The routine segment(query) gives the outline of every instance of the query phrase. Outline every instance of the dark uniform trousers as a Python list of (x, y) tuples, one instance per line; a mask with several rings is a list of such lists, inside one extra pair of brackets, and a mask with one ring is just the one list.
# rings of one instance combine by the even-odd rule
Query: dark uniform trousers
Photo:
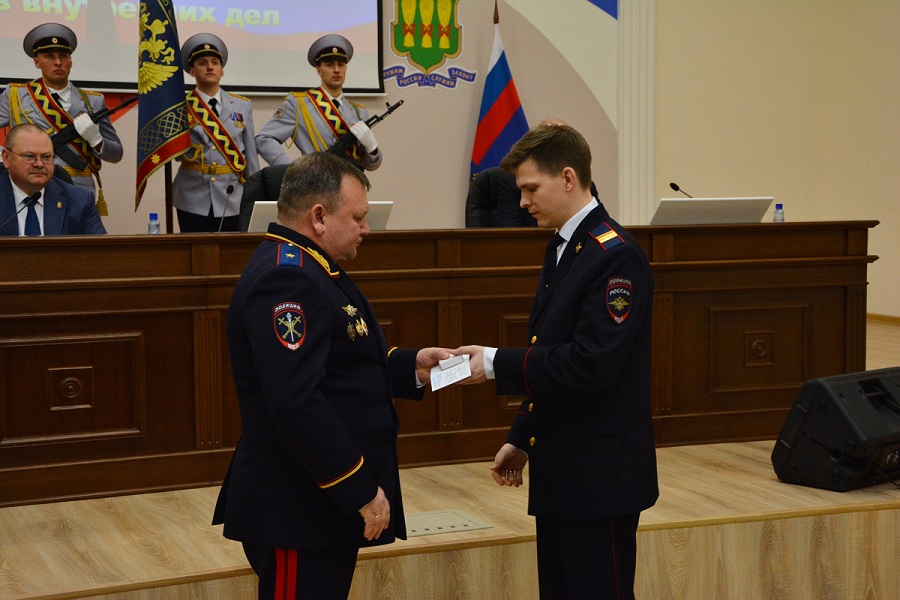
[(636, 534), (639, 518), (638, 514), (610, 519), (582, 520), (556, 519), (541, 517), (536, 518), (537, 546), (537, 557), (539, 568), (539, 589), (541, 599), (564, 600), (634, 600), (633, 585), (636, 567)]
[(353, 548), (333, 550), (321, 550), (276, 549), (244, 543), (243, 548), (251, 566), (259, 578), (258, 595), (259, 600), (344, 600), (348, 597), (357, 558), (358, 550)]

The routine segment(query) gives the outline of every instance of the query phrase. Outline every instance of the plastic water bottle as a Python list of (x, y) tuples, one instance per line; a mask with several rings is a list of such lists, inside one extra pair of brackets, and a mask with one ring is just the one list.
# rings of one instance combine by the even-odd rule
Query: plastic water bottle
[(160, 223), (158, 219), (158, 213), (150, 213), (149, 217), (148, 226), (148, 234), (160, 234)]
[(783, 208), (783, 204), (779, 203), (776, 203), (774, 213), (773, 222), (784, 222), (785, 218)]

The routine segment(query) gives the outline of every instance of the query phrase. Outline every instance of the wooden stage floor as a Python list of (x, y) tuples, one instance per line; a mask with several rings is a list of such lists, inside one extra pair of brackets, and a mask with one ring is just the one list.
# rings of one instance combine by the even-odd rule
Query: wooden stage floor
[[(900, 490), (887, 483), (843, 494), (780, 483), (775, 477), (769, 458), (772, 442), (748, 442), (658, 449), (661, 495), (658, 504), (644, 514), (640, 524), (637, 591), (639, 599), (837, 599), (900, 599)], [(218, 488), (196, 489), (0, 509), (0, 598), (7, 600), (97, 598), (108, 600), (158, 600), (254, 598), (254, 578), (238, 544), (221, 538), (221, 528), (208, 525)], [(422, 536), (361, 552), (351, 597), (355, 599), (536, 599), (533, 519), (526, 515), (527, 491), (497, 487), (489, 477), (487, 462), (402, 470), (401, 474), (408, 514), (458, 511), (492, 527)]]

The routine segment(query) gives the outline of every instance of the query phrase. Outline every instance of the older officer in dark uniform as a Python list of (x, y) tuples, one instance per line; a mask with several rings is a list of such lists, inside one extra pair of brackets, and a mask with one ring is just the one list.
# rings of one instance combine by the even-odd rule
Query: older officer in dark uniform
[(345, 37), (335, 34), (329, 34), (315, 41), (308, 50), (308, 63), (316, 69), (321, 81), (321, 86), (304, 92), (291, 92), (270, 120), (259, 132), (256, 140), (260, 155), (271, 165), (290, 163), (291, 159), (281, 145), (287, 140), (292, 140), (303, 154), (326, 150), (349, 130), (359, 142), (351, 148), (347, 157), (365, 170), (376, 170), (382, 163), (382, 154), (373, 133), (365, 122), (369, 117), (368, 109), (344, 97), (342, 92), (347, 70), (347, 66), (353, 55), (353, 46)]
[[(24, 38), (23, 47), (26, 54), (34, 60), (35, 67), (41, 70), (42, 77), (27, 83), (11, 83), (0, 97), (0, 127), (32, 122), (51, 135), (68, 126), (74, 126), (80, 136), (68, 144), (69, 156), (79, 159), (80, 165), (69, 164), (58, 149), (55, 154), (55, 162), (65, 168), (75, 184), (94, 193), (94, 177), (100, 182), (99, 173), (101, 162), (118, 163), (123, 157), (123, 146), (109, 118), (105, 118), (95, 124), (90, 115), (106, 108), (102, 94), (77, 88), (68, 79), (73, 64), (71, 56), (78, 43), (73, 31), (62, 24), (46, 23), (31, 30)], [(101, 214), (105, 214), (105, 206), (101, 204)]]
[(515, 173), (523, 204), (542, 227), (559, 230), (550, 244), (529, 319), (529, 346), (521, 348), (462, 347), (455, 352), (471, 354), (472, 382), (495, 378), (498, 394), (526, 394), (505, 444), (490, 469), (499, 485), (520, 486), (526, 461), (530, 463), (529, 513), (536, 517), (537, 545), (540, 596), (546, 599), (633, 599), (636, 552), (636, 533), (640, 512), (656, 503), (658, 492), (650, 390), (650, 335), (654, 285), (650, 264), (636, 240), (612, 218), (590, 192), (591, 156), (586, 140), (567, 125), (539, 125), (517, 142), (500, 166)]
[(196, 80), (196, 88), (188, 93), (186, 99), (190, 130), (191, 148), (179, 158), (180, 166), (173, 184), (173, 204), (177, 210), (179, 229), (184, 232), (238, 231), (240, 198), (246, 178), (259, 170), (251, 103), (248, 98), (225, 91), (220, 85), (228, 55), (227, 47), (219, 37), (209, 33), (198, 33), (187, 40), (182, 47), (183, 68)]
[(354, 258), (359, 244), (369, 231), (366, 221), (368, 181), (358, 168), (330, 153), (315, 153), (298, 159), (286, 171), (278, 203), (278, 223), (271, 224), (266, 237), (250, 260), (233, 293), (228, 318), (228, 334), (232, 369), (240, 407), (243, 432), (219, 498), (213, 523), (225, 522), (224, 536), (243, 542), (250, 564), (259, 576), (259, 598), (343, 599), (348, 595), (359, 546), (390, 543), (406, 536), (396, 453), (398, 422), (392, 399), (396, 396), (419, 399), (430, 368), (451, 354), (445, 349), (408, 350), (388, 347), (371, 306), (339, 264)]

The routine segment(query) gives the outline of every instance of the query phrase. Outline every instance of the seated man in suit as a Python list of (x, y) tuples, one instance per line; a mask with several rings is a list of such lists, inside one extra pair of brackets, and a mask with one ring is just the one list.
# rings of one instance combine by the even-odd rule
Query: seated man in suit
[(520, 206), (521, 190), (517, 187), (515, 174), (509, 173), (498, 167), (491, 167), (480, 172), (471, 183), (466, 204), (466, 227), (530, 227), (537, 226), (537, 222), (526, 209)]
[[(522, 193), (516, 183), (516, 176), (498, 167), (490, 167), (477, 174), (471, 184), (467, 198), (465, 219), (467, 228), (496, 227), (530, 227), (537, 226), (537, 222), (527, 209), (520, 205)], [(590, 187), (591, 195), (599, 200), (599, 196), (595, 183), (591, 182)], [(560, 122), (548, 124), (565, 124)]]
[(10, 129), (2, 155), (3, 163), (8, 167), (8, 172), (0, 174), (0, 235), (13, 236), (87, 234), (102, 234), (106, 233), (92, 195), (89, 191), (53, 178), (53, 145), (48, 135), (39, 127), (32, 124), (21, 124)]

